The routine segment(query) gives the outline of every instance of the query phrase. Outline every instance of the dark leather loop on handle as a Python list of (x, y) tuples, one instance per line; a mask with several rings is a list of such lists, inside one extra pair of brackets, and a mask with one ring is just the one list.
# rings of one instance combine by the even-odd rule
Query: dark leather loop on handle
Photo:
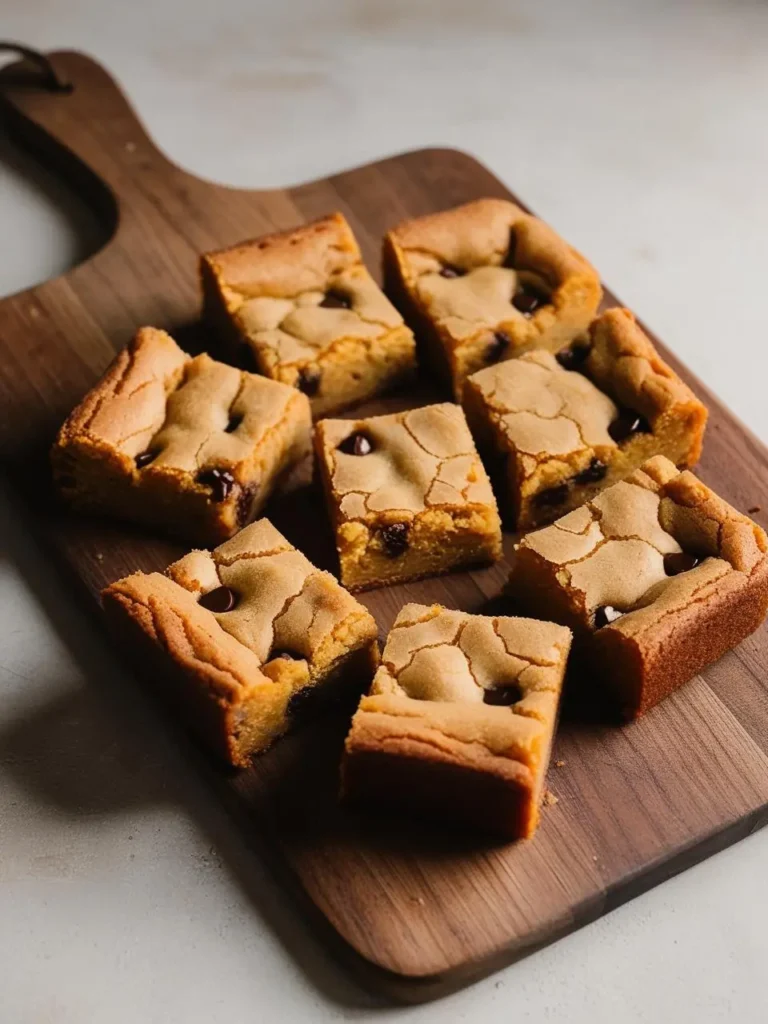
[(39, 75), (34, 77), (14, 67), (0, 71), (0, 87), (6, 85), (36, 87), (59, 93), (70, 93), (73, 88), (71, 84), (60, 78), (47, 55), (42, 52), (12, 41), (0, 40), (0, 54), (9, 53), (22, 58), (35, 65)]

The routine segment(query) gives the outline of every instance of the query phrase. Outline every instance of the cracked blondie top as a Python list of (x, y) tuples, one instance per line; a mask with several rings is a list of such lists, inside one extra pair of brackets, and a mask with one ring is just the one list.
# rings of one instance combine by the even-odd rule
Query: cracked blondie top
[[(163, 575), (138, 573), (109, 585), (103, 593), (104, 608), (118, 627), (129, 627), (153, 648), (162, 673), (175, 672), (179, 704), (184, 713), (196, 712), (195, 724), (207, 739), (234, 764), (245, 764), (252, 753), (264, 749), (288, 727), (299, 705), (306, 706), (308, 690), (324, 684), (346, 664), (355, 669), (358, 691), (370, 680), (377, 658), (377, 627), (371, 615), (327, 573), (317, 569), (264, 518), (250, 525), (213, 551), (194, 551), (171, 565)], [(363, 655), (352, 663), (351, 658), (358, 651)]]
[(258, 239), (203, 256), (201, 266), (206, 310), (209, 318), (240, 350), (260, 373), (298, 388), (310, 397), (315, 415), (336, 411), (376, 395), (411, 373), (415, 367), (415, 344), (410, 329), (365, 268), (356, 239), (344, 217), (337, 213), (295, 230)]
[(465, 377), (483, 367), (536, 347), (556, 351), (586, 329), (603, 295), (597, 273), (586, 260), (541, 221), (506, 200), (484, 199), (440, 213), (405, 222), (385, 236), (385, 278), (388, 290), (424, 342), (435, 366), (449, 381), (459, 401)]
[(189, 358), (166, 332), (144, 327), (62, 426), (52, 452), (55, 480), (63, 496), (77, 508), (106, 512), (163, 528), (169, 533), (212, 544), (237, 531), (262, 508), (279, 478), (305, 462), (310, 451), (311, 418), (307, 397), (286, 386), (215, 361), (206, 355)]
[[(383, 656), (369, 695), (362, 700), (346, 744), (345, 784), (349, 791), (365, 785), (365, 764), (373, 755), (384, 774), (390, 761), (411, 764), (401, 777), (413, 780), (432, 774), (433, 790), (425, 799), (425, 813), (440, 807), (443, 815), (460, 821), (482, 809), (481, 824), (511, 836), (531, 835), (536, 826), (542, 787), (547, 767), (571, 636), (569, 629), (551, 623), (527, 619), (473, 615), (436, 606), (407, 605), (401, 610), (387, 639)], [(464, 808), (456, 798), (458, 790), (447, 785), (457, 768), (472, 779), (470, 805)], [(490, 819), (485, 801), (486, 786), (494, 791), (500, 786), (506, 798)], [(390, 797), (413, 807), (412, 794), (421, 788), (409, 782), (402, 792), (390, 792)]]
[(463, 565), (494, 561), (501, 553), (500, 525), (494, 496), (460, 407), (446, 403), (363, 420), (323, 420), (315, 427), (315, 440), (325, 492), (334, 522), (343, 582), (354, 589), (435, 574)]
[(699, 459), (708, 411), (672, 369), (663, 361), (628, 309), (615, 308), (595, 319), (588, 335), (556, 355), (540, 350), (477, 372), (465, 384), (464, 404), (472, 430), (492, 470), (492, 477), (513, 526), (523, 530), (550, 520), (577, 506), (659, 453), (679, 464), (692, 465)]
[(518, 544), (508, 590), (520, 607), (571, 626), (578, 635), (594, 638), (590, 651), (603, 666), (612, 686), (621, 690), (623, 711), (637, 715), (741, 640), (760, 624), (768, 607), (768, 539), (761, 528), (718, 497), (689, 471), (679, 472), (668, 459), (658, 456), (578, 509), (544, 529), (529, 534)]
[(387, 640), (381, 664), (374, 679), (371, 694), (405, 697), (421, 701), (448, 702), (511, 707), (514, 714), (538, 720), (545, 724), (551, 721), (556, 707), (564, 665), (570, 645), (570, 630), (556, 624), (530, 619), (476, 615), (435, 606), (407, 604), (400, 611)]

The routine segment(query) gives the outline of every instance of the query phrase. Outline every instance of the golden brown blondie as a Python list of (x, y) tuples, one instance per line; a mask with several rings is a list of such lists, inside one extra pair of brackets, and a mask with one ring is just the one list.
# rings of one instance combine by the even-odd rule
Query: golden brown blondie
[(289, 387), (217, 362), (204, 354), (191, 359), (166, 332), (143, 327), (65, 422), (51, 451), (55, 481), (63, 497), (77, 509), (104, 513), (162, 528), (166, 533), (204, 544), (214, 544), (230, 536), (257, 515), (278, 483), (302, 464), (309, 465), (311, 418), (307, 398)]
[(315, 426), (315, 442), (320, 470), (335, 530), (342, 580), (352, 591), (415, 579), (473, 565), (487, 564), (501, 557), (501, 531), (496, 502), (460, 407), (446, 403), (362, 420), (322, 420)]
[(102, 594), (104, 610), (116, 633), (130, 648), (142, 668), (147, 667), (172, 700), (176, 710), (214, 751), (233, 765), (247, 765), (251, 755), (263, 751), (290, 727), (297, 715), (317, 710), (324, 698), (344, 687), (366, 689), (378, 661), (377, 628), (372, 616), (326, 572), (319, 571), (264, 518), (252, 524), (213, 551), (193, 551), (161, 573), (137, 573), (109, 585)]
[(315, 417), (338, 411), (383, 392), (412, 374), (415, 368), (415, 344), (411, 330), (365, 268), (357, 242), (345, 218), (337, 213), (295, 230), (271, 235), (203, 256), (201, 264), (205, 314), (227, 344), (231, 355), (272, 379), (294, 386), (309, 396)]
[(509, 594), (521, 610), (566, 624), (574, 631), (587, 674), (607, 687), (624, 716), (633, 717), (644, 712), (756, 630), (768, 611), (768, 538), (761, 528), (716, 495), (689, 471), (680, 472), (668, 459), (658, 455), (623, 480), (549, 526), (529, 534), (518, 544), (509, 582)]
[(468, 421), (490, 474), (505, 517), (511, 528), (523, 530), (545, 523), (580, 505), (657, 454), (663, 454), (677, 465), (694, 466), (700, 455), (707, 416), (706, 408), (661, 358), (628, 309), (615, 308), (594, 320), (587, 335), (556, 355), (539, 350), (476, 372), (465, 383), (464, 406)]
[(363, 698), (346, 742), (342, 774), (342, 795), (375, 811), (384, 805), (459, 825), (471, 825), (512, 837), (531, 836), (536, 828), (571, 638), (570, 630), (552, 623), (518, 618), (473, 615), (436, 606), (408, 605), (402, 608), (387, 639), (382, 660), (369, 695)]
[(461, 400), (464, 379), (481, 368), (538, 347), (557, 351), (586, 329), (597, 310), (602, 293), (598, 275), (591, 265), (544, 223), (506, 200), (483, 199), (440, 213), (405, 222), (387, 234), (384, 246), (385, 287), (417, 334), (432, 365), (448, 382), (457, 401)]

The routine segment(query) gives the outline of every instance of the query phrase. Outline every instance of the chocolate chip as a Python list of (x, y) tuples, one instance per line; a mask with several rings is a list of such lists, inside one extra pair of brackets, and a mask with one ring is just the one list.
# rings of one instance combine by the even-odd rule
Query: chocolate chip
[(646, 419), (632, 410), (627, 409), (621, 410), (617, 418), (609, 425), (608, 430), (609, 435), (615, 442), (620, 443), (636, 433), (651, 433), (651, 428)]
[(357, 456), (364, 456), (370, 454), (373, 450), (373, 444), (368, 435), (363, 432), (359, 431), (351, 434), (338, 445), (338, 450), (346, 454)]
[(493, 339), (487, 347), (485, 353), (485, 359), (486, 363), (494, 363), (498, 361), (507, 350), (511, 344), (511, 340), (508, 334), (503, 331), (498, 331), (493, 334)]
[(158, 456), (159, 452), (151, 450), (147, 450), (139, 454), (135, 458), (135, 462), (137, 469), (141, 469), (153, 462)]
[(197, 478), (198, 482), (211, 488), (213, 500), (219, 502), (226, 500), (236, 483), (235, 479), (229, 471), (215, 468), (201, 472)]
[(201, 595), (199, 599), (199, 604), (210, 611), (216, 613), (223, 613), (231, 611), (237, 605), (237, 598), (235, 593), (228, 586), (219, 586), (213, 590)]
[(575, 342), (570, 346), (562, 349), (556, 354), (556, 358), (559, 364), (566, 370), (575, 370), (585, 362), (591, 350), (591, 345), (583, 342)]
[(525, 697), (517, 682), (509, 685), (499, 686), (493, 688), (485, 689), (483, 695), (483, 699), (484, 703), (495, 706), (509, 706), (517, 703)]
[(299, 390), (311, 398), (318, 394), (321, 377), (320, 370), (315, 367), (308, 366), (300, 369), (296, 385)]
[(225, 428), (225, 432), (230, 433), (235, 432), (242, 423), (244, 418), (242, 414), (231, 414), (228, 424)]
[(350, 297), (336, 290), (329, 290), (325, 295), (323, 299), (319, 304), (322, 308), (340, 308), (347, 309), (351, 308), (351, 302)]
[(552, 487), (542, 491), (537, 494), (534, 499), (534, 503), (540, 507), (555, 507), (562, 504), (567, 500), (569, 493), (569, 483), (563, 483), (563, 484)]
[(669, 553), (664, 556), (664, 569), (667, 576), (674, 576), (689, 571), (697, 566), (702, 560), (700, 556), (695, 555), (685, 552), (680, 552), (676, 553)]
[(439, 272), (442, 277), (450, 279), (464, 276), (465, 271), (452, 265), (446, 264), (441, 269)]
[(405, 552), (408, 547), (408, 524), (404, 523), (394, 523), (382, 528), (379, 532), (386, 554), (392, 558), (396, 558)]
[(546, 304), (547, 300), (539, 293), (531, 289), (521, 286), (512, 298), (512, 303), (515, 308), (529, 318), (537, 309)]
[(623, 612), (618, 610), (612, 606), (606, 605), (597, 609), (595, 613), (595, 620), (594, 618), (595, 629), (599, 629), (614, 622), (624, 614)]
[(607, 465), (601, 460), (595, 457), (591, 461), (587, 467), (574, 476), (575, 483), (584, 484), (601, 481), (606, 476), (608, 469)]
[(271, 652), (267, 660), (282, 659), (295, 661), (302, 660), (304, 656), (290, 649), (278, 649)]

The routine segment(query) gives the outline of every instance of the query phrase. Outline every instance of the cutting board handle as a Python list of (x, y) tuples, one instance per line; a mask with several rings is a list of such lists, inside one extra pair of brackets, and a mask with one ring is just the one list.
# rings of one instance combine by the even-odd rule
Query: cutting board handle
[[(13, 139), (40, 159), (47, 170), (66, 179), (109, 227), (116, 231), (146, 200), (146, 176), (185, 177), (157, 148), (148, 136), (120, 88), (103, 67), (83, 54), (67, 51), (39, 54), (27, 50), (26, 61), (4, 68), (0, 74), (0, 115), (3, 127)], [(9, 47), (23, 54), (24, 47)], [(51, 88), (54, 80), (64, 87)]]

